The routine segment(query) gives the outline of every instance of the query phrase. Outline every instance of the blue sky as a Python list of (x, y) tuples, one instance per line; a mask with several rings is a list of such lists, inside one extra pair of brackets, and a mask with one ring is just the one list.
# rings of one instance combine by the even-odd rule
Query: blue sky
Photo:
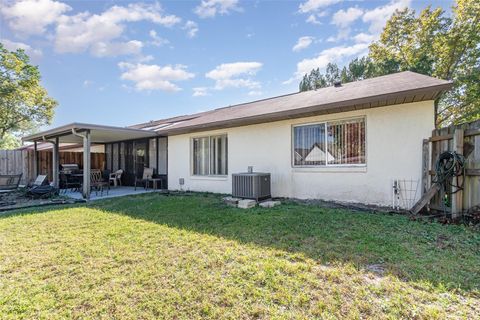
[(396, 8), (411, 7), (419, 11), (430, 4), (449, 10), (452, 1), (412, 1), (406, 0), (372, 1), (310, 0), (298, 1), (252, 1), (244, 2), (233, 0), (173, 1), (68, 1), (36, 0), (4, 1), (0, 6), (0, 41), (9, 49), (24, 48), (41, 70), (43, 84), (59, 103), (52, 126), (56, 126), (75, 121), (123, 126), (183, 114), (187, 114), (297, 91), (299, 78), (313, 67), (323, 68), (330, 61), (342, 64), (367, 52), (369, 43), (377, 38), (386, 20)]

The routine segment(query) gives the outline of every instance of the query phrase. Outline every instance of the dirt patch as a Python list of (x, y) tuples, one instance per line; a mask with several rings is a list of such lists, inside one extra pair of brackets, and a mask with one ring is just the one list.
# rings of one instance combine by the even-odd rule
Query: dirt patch
[[(328, 201), (316, 199), (282, 199), (282, 200), (286, 201), (288, 200), (293, 201), (297, 203), (311, 205), (320, 206), (325, 208), (340, 209), (346, 209), (355, 211), (368, 212), (373, 212), (393, 214), (405, 214), (407, 211), (399, 210), (395, 210), (390, 207), (385, 207), (374, 205), (370, 205), (358, 203), (342, 202), (332, 201)], [(277, 198), (280, 200), (282, 198)]]
[(385, 272), (385, 269), (383, 265), (379, 264), (370, 264), (365, 267), (366, 270), (374, 274), (379, 276), (383, 276)]
[(78, 202), (78, 200), (75, 200), (58, 195), (43, 199), (35, 199), (27, 195), (26, 190), (22, 189), (6, 192), (0, 192), (0, 212), (5, 211), (24, 208), (35, 207), (57, 204), (68, 204)]
[(439, 235), (436, 240), (435, 244), (438, 249), (443, 249), (452, 248), (453, 246), (450, 240), (447, 236), (443, 235)]

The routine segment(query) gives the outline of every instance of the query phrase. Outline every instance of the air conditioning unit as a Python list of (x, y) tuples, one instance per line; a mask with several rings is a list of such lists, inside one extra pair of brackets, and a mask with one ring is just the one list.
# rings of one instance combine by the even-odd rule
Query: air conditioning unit
[(250, 172), (242, 173), (232, 174), (232, 196), (238, 198), (242, 198), (260, 200), (271, 198), (271, 180), (270, 173)]

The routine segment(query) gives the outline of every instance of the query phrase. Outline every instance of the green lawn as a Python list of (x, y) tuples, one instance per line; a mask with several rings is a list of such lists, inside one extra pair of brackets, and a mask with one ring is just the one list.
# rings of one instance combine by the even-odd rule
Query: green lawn
[[(217, 195), (163, 196), (156, 193), (101, 201), (88, 205), (47, 208), (0, 215), (0, 318), (75, 318), (184, 319), (207, 318), (244, 319), (261, 318), (265, 319), (408, 318), (421, 319), (444, 318), (476, 318), (480, 312), (480, 233), (463, 227), (409, 221), (406, 217), (365, 213), (288, 203), (273, 209), (256, 208), (246, 211), (225, 206)], [(385, 269), (383, 275), (367, 271), (373, 263)]]

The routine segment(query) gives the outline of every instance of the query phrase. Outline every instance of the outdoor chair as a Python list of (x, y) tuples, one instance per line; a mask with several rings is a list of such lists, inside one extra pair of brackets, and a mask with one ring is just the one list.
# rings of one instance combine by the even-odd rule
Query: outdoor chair
[(38, 175), (36, 179), (31, 186), (32, 187), (36, 187), (48, 184), (47, 175)]
[(22, 174), (17, 174), (19, 175), (0, 175), (0, 190), (15, 190), (17, 189), (19, 185), (21, 180)]
[(90, 185), (91, 189), (95, 189), (95, 194), (98, 195), (98, 191), (102, 192), (101, 193), (101, 196), (103, 196), (103, 192), (105, 187), (107, 188), (107, 194), (108, 196), (109, 188), (109, 182), (103, 180), (101, 170), (96, 169), (92, 169), (90, 175)]
[(143, 174), (141, 179), (136, 177), (135, 178), (135, 186), (134, 190), (136, 191), (137, 185), (139, 182), (147, 191), (149, 182), (152, 179), (153, 175), (153, 168), (144, 168)]
[(49, 185), (48, 180), (46, 175), (38, 175), (36, 179), (30, 187), (27, 192), (27, 195), (31, 196), (33, 198), (47, 198), (52, 196), (58, 193), (58, 190), (54, 187)]
[(41, 185), (30, 188), (27, 192), (27, 195), (31, 196), (33, 198), (37, 198), (35, 199), (42, 198), (49, 198), (57, 194), (58, 194), (58, 189), (52, 186), (47, 184), (48, 185)]
[(121, 179), (123, 172), (124, 171), (120, 169), (120, 170), (115, 171), (115, 172), (110, 174), (109, 179), (109, 185), (112, 181), (113, 183), (115, 188), (116, 186), (117, 188), (117, 184), (122, 185)]

